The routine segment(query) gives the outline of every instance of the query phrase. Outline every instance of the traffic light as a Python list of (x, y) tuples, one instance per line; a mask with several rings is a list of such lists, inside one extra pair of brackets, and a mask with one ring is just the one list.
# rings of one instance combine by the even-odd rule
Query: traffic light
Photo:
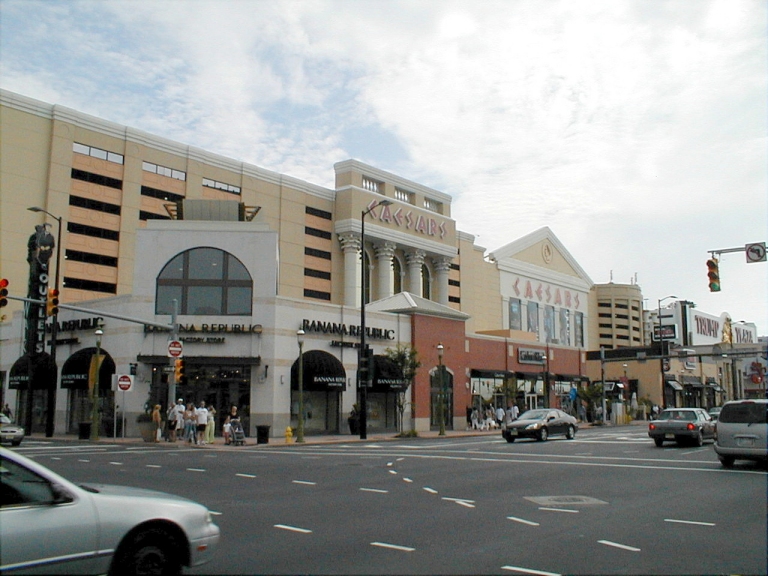
[(709, 288), (711, 292), (719, 292), (721, 288), (720, 287), (719, 264), (717, 258), (713, 257), (707, 260), (708, 275), (709, 281)]
[(8, 295), (8, 290), (9, 280), (2, 278), (4, 279), (0, 279), (0, 308), (6, 306), (8, 303), (7, 297)]
[(59, 308), (58, 309), (59, 301), (59, 291), (54, 288), (48, 290), (47, 296), (46, 309), (46, 314), (49, 316), (53, 316), (58, 314)]
[(185, 365), (185, 359), (175, 359), (175, 369), (174, 373), (175, 377), (175, 382), (178, 384), (186, 384)]
[(359, 383), (369, 386), (374, 377), (373, 350), (367, 346), (360, 354), (359, 367)]

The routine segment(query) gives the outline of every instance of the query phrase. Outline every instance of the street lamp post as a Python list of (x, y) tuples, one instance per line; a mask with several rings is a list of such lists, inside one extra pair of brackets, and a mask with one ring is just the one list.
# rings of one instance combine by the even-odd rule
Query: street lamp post
[(367, 209), (361, 212), (361, 290), (360, 333), (360, 342), (358, 372), (358, 390), (360, 401), (360, 439), (367, 439), (367, 388), (370, 375), (367, 369), (363, 369), (368, 360), (365, 341), (366, 335), (365, 310), (366, 300), (366, 281), (365, 240), (365, 217), (375, 208), (392, 204), (391, 200), (383, 199), (374, 204)]
[(299, 404), (298, 411), (297, 437), (296, 439), (297, 443), (304, 443), (304, 416), (303, 381), (303, 349), (305, 332), (301, 328), (297, 332), (297, 339), (299, 350), (298, 384), (298, 400)]
[(91, 391), (91, 420), (90, 441), (97, 441), (99, 438), (98, 430), (99, 426), (99, 416), (98, 412), (101, 358), (101, 340), (103, 333), (101, 322), (95, 332), (96, 338), (96, 358), (95, 377)]
[(437, 348), (438, 357), (439, 393), (439, 436), (445, 436), (445, 393), (443, 371), (443, 359), (444, 347), (442, 343), (438, 343)]
[[(56, 364), (56, 356), (58, 324), (57, 320), (58, 314), (58, 309), (52, 316), (51, 341), (50, 350), (51, 364), (56, 367), (56, 372), (54, 385), (48, 387), (47, 396), (47, 403), (48, 407), (46, 419), (45, 434), (46, 437), (52, 437), (54, 432), (55, 425), (56, 399), (58, 383), (58, 368)], [(56, 270), (54, 280), (54, 289), (58, 292), (60, 288), (59, 284), (61, 263), (60, 255), (61, 249), (62, 221), (62, 217), (58, 217), (47, 211), (34, 205), (27, 210), (38, 213), (43, 213), (51, 217), (57, 221), (58, 225), (56, 248)]]
[(660, 347), (660, 364), (661, 386), (661, 392), (662, 408), (666, 408), (665, 378), (664, 359), (664, 336), (662, 331), (661, 310), (661, 305), (663, 301), (678, 298), (674, 295), (668, 296), (658, 300), (657, 322), (658, 324), (658, 336)]

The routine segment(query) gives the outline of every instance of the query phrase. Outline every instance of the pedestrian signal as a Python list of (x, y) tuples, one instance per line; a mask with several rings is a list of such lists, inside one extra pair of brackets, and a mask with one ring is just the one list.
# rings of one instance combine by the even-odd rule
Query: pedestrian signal
[(708, 275), (709, 281), (709, 288), (711, 292), (719, 292), (721, 288), (720, 286), (719, 265), (718, 260), (713, 257), (707, 260)]
[(9, 280), (2, 278), (4, 279), (0, 279), (0, 308), (6, 306), (8, 303), (7, 297), (8, 295), (8, 290)]
[(47, 315), (52, 316), (57, 315), (59, 310), (58, 306), (59, 304), (59, 291), (56, 289), (49, 289), (47, 294), (46, 311)]

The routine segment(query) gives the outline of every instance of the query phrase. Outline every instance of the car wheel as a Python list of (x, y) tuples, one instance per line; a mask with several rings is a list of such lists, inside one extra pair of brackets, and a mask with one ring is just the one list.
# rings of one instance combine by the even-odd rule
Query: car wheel
[(699, 431), (697, 435), (693, 438), (694, 445), (698, 447), (704, 446), (703, 445), (703, 436), (701, 431)]
[(731, 468), (733, 467), (735, 462), (735, 458), (728, 456), (719, 456), (719, 459), (723, 467), (727, 468)]
[(177, 549), (176, 539), (165, 531), (157, 529), (148, 529), (133, 535), (123, 550), (113, 561), (113, 566), (110, 572), (112, 576), (122, 574), (149, 575), (179, 575), (182, 571), (182, 564), (180, 555)]
[(506, 436), (506, 441), (509, 443), (513, 443), (515, 441), (515, 437), (511, 436)]
[(654, 438), (654, 442), (657, 447), (659, 447), (659, 448), (663, 446), (664, 440), (663, 438), (657, 437), (658, 438)]
[(12, 446), (19, 446), (21, 444), (21, 440), (14, 440), (16, 441), (12, 441)]
[(542, 427), (538, 433), (537, 439), (542, 442), (547, 440), (548, 438), (548, 431), (546, 427)]
[(570, 440), (574, 439), (576, 431), (575, 430), (574, 426), (570, 425), (569, 424), (566, 434), (566, 438)]

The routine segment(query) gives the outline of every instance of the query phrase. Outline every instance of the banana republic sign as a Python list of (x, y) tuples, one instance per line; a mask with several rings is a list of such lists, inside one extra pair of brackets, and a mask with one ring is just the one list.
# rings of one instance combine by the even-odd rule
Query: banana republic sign
[[(340, 337), (348, 336), (352, 338), (360, 338), (361, 328), (359, 325), (350, 325), (342, 323), (327, 322), (305, 319), (302, 322), (301, 328), (306, 333), (321, 333), (342, 336)], [(366, 326), (366, 339), (381, 340), (395, 340), (395, 331), (392, 329), (388, 329)], [(352, 347), (354, 343), (338, 342), (334, 345)]]

